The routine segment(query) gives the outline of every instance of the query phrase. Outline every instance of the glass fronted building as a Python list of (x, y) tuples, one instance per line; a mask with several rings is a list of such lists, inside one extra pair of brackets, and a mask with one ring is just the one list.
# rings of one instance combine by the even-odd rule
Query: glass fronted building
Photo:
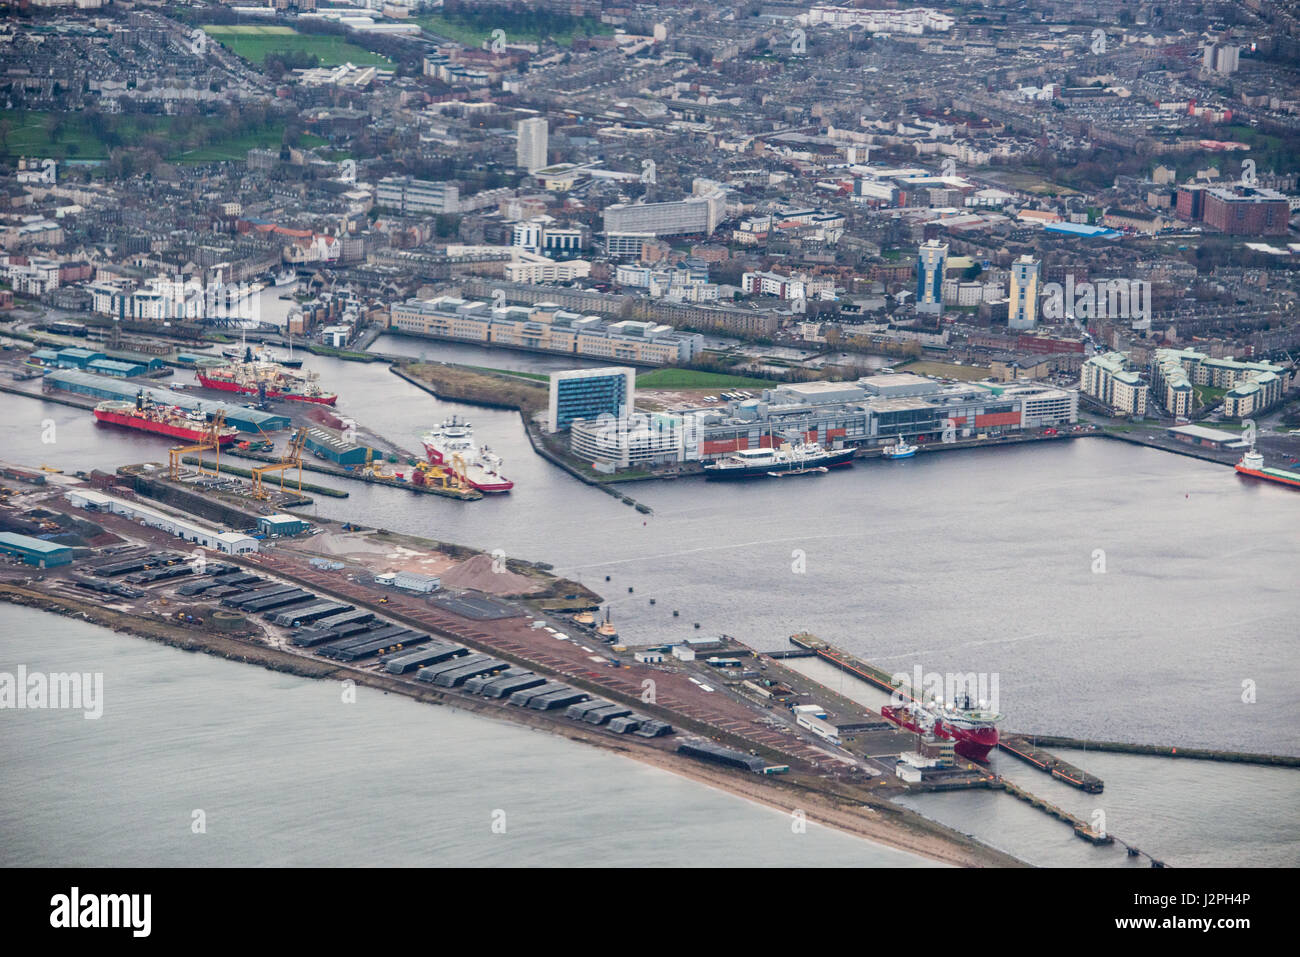
[(550, 432), (565, 431), (575, 420), (584, 419), (594, 421), (603, 414), (617, 417), (631, 413), (635, 391), (635, 369), (628, 367), (608, 367), (551, 373), (548, 412), (548, 427)]

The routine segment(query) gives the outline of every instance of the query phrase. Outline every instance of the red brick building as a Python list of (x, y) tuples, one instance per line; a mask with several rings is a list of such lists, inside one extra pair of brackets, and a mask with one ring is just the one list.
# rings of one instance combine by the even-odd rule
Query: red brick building
[(1288, 201), (1284, 195), (1272, 189), (1239, 189), (1216, 188), (1206, 192), (1204, 218), (1206, 224), (1227, 234), (1252, 236), (1283, 235), (1287, 233), (1290, 211)]

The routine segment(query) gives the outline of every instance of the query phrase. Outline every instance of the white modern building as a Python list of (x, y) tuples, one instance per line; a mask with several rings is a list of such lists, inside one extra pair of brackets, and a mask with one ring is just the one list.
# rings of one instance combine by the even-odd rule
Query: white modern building
[(618, 204), (606, 207), (603, 213), (604, 229), (607, 235), (636, 234), (658, 237), (665, 236), (698, 234), (710, 236), (725, 217), (725, 195), (721, 189), (715, 188), (679, 201), (654, 203)]
[(572, 260), (560, 262), (544, 257), (525, 254), (518, 262), (506, 264), (503, 268), (505, 281), (535, 284), (552, 284), (569, 282), (578, 278), (584, 278), (590, 275), (591, 263), (585, 260)]
[(71, 489), (64, 495), (72, 505), (91, 511), (120, 515), (149, 527), (160, 529), (198, 546), (228, 554), (244, 554), (257, 552), (259, 548), (258, 540), (252, 536), (237, 532), (223, 532), (179, 516), (163, 512), (154, 508), (89, 489)]
[(949, 250), (948, 245), (937, 240), (928, 240), (918, 249), (916, 295), (916, 308), (918, 312), (929, 313), (943, 313), (943, 293), (942, 288)]
[(517, 125), (517, 156), (516, 165), (530, 174), (547, 166), (548, 140), (548, 124), (545, 117), (522, 119)]
[(387, 177), (380, 180), (376, 188), (376, 205), (408, 214), (431, 213), (435, 214), (455, 213), (461, 210), (458, 187), (448, 183), (418, 180), (411, 177)]

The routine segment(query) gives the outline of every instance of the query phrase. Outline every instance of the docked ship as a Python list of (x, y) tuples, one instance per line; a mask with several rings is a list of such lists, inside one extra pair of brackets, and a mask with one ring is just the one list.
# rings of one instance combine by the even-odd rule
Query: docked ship
[(882, 452), (883, 457), (887, 459), (903, 459), (913, 457), (918, 450), (918, 446), (908, 444), (900, 434), (896, 443), (885, 447)]
[(299, 373), (291, 371), (282, 364), (268, 359), (255, 357), (249, 349), (242, 360), (233, 362), (229, 365), (198, 370), (195, 375), (202, 386), (216, 390), (257, 395), (267, 398), (309, 402), (333, 406), (337, 400), (336, 394), (326, 392), (320, 388), (315, 373)]
[(905, 729), (921, 735), (929, 735), (954, 742), (954, 752), (971, 760), (984, 762), (999, 740), (997, 724), (1002, 715), (980, 708), (973, 707), (969, 696), (964, 696), (950, 706), (935, 703), (923, 704), (911, 701), (899, 706), (883, 706), (880, 711), (885, 718)]
[[(208, 418), (206, 414), (157, 404), (141, 393), (134, 402), (126, 401), (107, 401), (99, 403), (93, 411), (97, 421), (123, 427), (150, 432), (191, 443), (205, 442), (208, 436)], [(223, 446), (235, 441), (239, 431), (232, 427), (223, 427), (218, 434), (218, 442)]]
[(787, 442), (776, 448), (766, 448), (739, 450), (704, 468), (706, 478), (710, 480), (727, 480), (803, 474), (822, 473), (831, 468), (848, 465), (853, 457), (854, 449), (827, 450), (817, 443)]
[(1285, 469), (1266, 468), (1264, 464), (1264, 456), (1255, 451), (1255, 447), (1252, 443), (1250, 451), (1241, 457), (1241, 461), (1237, 463), (1237, 472), (1242, 475), (1248, 475), (1252, 478), (1262, 479), (1266, 482), (1275, 482), (1279, 485), (1288, 485), (1294, 488), (1300, 488), (1300, 473), (1294, 472), (1289, 472)]
[(502, 459), (486, 446), (475, 447), (471, 423), (459, 421), (454, 417), (440, 426), (425, 433), (422, 439), (427, 458), (430, 464), (450, 467), (471, 487), (483, 493), (502, 493), (510, 491), (515, 484), (501, 473)]

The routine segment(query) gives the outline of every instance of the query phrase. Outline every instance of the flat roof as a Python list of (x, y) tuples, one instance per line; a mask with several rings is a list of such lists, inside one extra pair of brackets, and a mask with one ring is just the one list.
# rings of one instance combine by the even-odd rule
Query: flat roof
[(1224, 442), (1241, 441), (1241, 435), (1197, 425), (1184, 425), (1186, 426), (1171, 427), (1166, 431), (1192, 437)]

